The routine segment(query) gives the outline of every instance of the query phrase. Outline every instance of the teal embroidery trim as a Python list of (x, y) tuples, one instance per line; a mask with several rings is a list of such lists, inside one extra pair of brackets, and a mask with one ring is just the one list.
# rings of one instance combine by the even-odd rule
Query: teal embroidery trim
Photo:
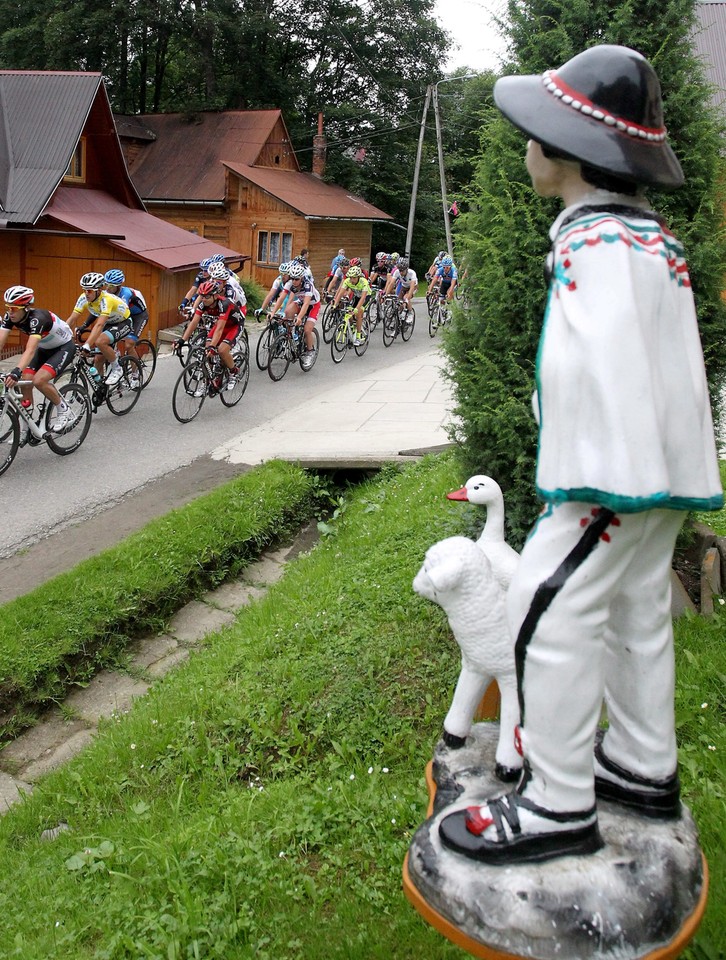
[(538, 497), (545, 502), (558, 503), (573, 501), (597, 504), (619, 513), (635, 513), (653, 509), (663, 509), (709, 511), (720, 510), (724, 502), (723, 493), (707, 498), (685, 497), (673, 496), (666, 492), (659, 492), (646, 497), (631, 497), (586, 487), (565, 489), (543, 490), (538, 484), (536, 488)]

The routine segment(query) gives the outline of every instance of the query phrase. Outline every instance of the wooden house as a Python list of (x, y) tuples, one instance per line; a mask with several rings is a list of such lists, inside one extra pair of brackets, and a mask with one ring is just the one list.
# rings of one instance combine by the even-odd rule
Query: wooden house
[[(0, 71), (0, 270), (0, 291), (20, 282), (36, 291), (36, 304), (68, 318), (78, 296), (80, 275), (91, 270), (104, 272), (112, 266), (123, 269), (129, 284), (142, 290), (150, 306), (150, 334), (178, 322), (177, 308), (201, 259), (219, 252), (231, 262), (239, 262), (239, 251), (177, 227), (148, 213), (128, 174), (102, 78), (98, 73)], [(21, 338), (10, 339), (4, 352), (15, 353)]]
[(371, 252), (372, 223), (392, 219), (389, 215), (348, 191), (323, 180), (325, 150), (321, 122), (314, 140), (313, 173), (302, 173), (280, 110), (260, 110), (197, 114), (191, 117), (179, 114), (116, 117), (117, 127), (133, 182), (149, 210), (172, 223), (249, 255), (242, 272), (266, 287), (276, 278), (278, 265), (308, 247), (310, 266), (319, 282), (326, 276), (331, 260), (340, 247), (367, 262)]

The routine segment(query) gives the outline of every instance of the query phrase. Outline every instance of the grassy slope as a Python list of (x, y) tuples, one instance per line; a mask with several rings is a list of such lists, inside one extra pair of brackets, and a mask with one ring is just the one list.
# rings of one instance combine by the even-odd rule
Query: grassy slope
[[(461, 481), (451, 460), (440, 459), (360, 489), (337, 525), (339, 533), (296, 562), (268, 596), (241, 614), (236, 626), (212, 638), (206, 649), (162, 683), (127, 716), (107, 725), (88, 752), (44, 782), (32, 799), (0, 820), (0, 938), (6, 956), (35, 958), (246, 957), (444, 960), (463, 955), (422, 922), (400, 891), (400, 867), (412, 833), (425, 817), (423, 770), (439, 732), (457, 672), (456, 650), (440, 610), (412, 594), (411, 580), (428, 545), (458, 531), (472, 516), (442, 496)], [(691, 619), (680, 630), (678, 713), (685, 789), (700, 824), (714, 874), (702, 951), (722, 947), (723, 868), (716, 865), (723, 820), (723, 789), (718, 767), (726, 745), (717, 707), (725, 672), (722, 637), (724, 616), (710, 624)], [(52, 843), (40, 843), (39, 833), (65, 819), (73, 829)]]

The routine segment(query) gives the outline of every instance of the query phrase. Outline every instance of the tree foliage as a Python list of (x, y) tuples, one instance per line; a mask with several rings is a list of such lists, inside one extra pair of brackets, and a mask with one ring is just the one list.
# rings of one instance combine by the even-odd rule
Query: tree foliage
[[(490, 473), (500, 482), (507, 496), (509, 534), (520, 543), (538, 510), (534, 494), (534, 466), (537, 436), (529, 400), (534, 386), (534, 364), (546, 293), (542, 265), (549, 246), (548, 228), (561, 206), (536, 196), (524, 168), (525, 137), (501, 117), (489, 96), (484, 112), (479, 160), (468, 196), (469, 212), (460, 218), (457, 245), (460, 259), (468, 266), (471, 306), (447, 339), (448, 371), (454, 387), (459, 438), (466, 466), (473, 473)], [(585, 48), (603, 42), (628, 45), (642, 52), (653, 64), (661, 80), (668, 133), (685, 172), (686, 186), (672, 194), (649, 192), (652, 205), (664, 214), (686, 246), (711, 386), (716, 396), (723, 381), (726, 358), (726, 319), (720, 294), (726, 262), (726, 243), (723, 224), (724, 203), (719, 188), (720, 125), (707, 103), (708, 89), (688, 36), (694, 14), (693, 0), (671, 0), (657, 5), (649, 0), (509, 0), (509, 72), (535, 74), (560, 65)]]

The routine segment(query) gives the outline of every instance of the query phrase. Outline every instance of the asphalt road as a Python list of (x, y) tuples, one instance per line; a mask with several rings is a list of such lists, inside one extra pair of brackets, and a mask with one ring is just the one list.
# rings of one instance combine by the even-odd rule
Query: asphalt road
[[(94, 521), (83, 525), (88, 555), (139, 526), (139, 514), (151, 518), (195, 497), (240, 471), (240, 467), (208, 459), (209, 453), (219, 445), (277, 415), (282, 407), (296, 418), (305, 399), (336, 386), (352, 376), (360, 376), (430, 351), (432, 344), (423, 321), (426, 312), (417, 303), (417, 328), (407, 345), (397, 340), (386, 350), (378, 329), (368, 350), (361, 359), (351, 355), (343, 364), (333, 365), (328, 345), (322, 344), (320, 359), (310, 373), (302, 373), (298, 365), (291, 366), (282, 382), (274, 383), (253, 364), (247, 393), (236, 408), (226, 409), (216, 398), (207, 400), (196, 420), (183, 426), (174, 419), (171, 405), (172, 389), (181, 369), (177, 359), (170, 355), (160, 356), (155, 377), (129, 415), (117, 418), (105, 406), (96, 414), (85, 442), (77, 452), (61, 458), (44, 445), (22, 448), (13, 464), (0, 480), (0, 558), (10, 557), (31, 549), (42, 558), (45, 539), (81, 521)], [(58, 552), (65, 538), (53, 537), (52, 550)], [(256, 324), (251, 320), (251, 346), (254, 351)], [(59, 561), (49, 557), (50, 575)], [(0, 581), (10, 578), (8, 564)]]

